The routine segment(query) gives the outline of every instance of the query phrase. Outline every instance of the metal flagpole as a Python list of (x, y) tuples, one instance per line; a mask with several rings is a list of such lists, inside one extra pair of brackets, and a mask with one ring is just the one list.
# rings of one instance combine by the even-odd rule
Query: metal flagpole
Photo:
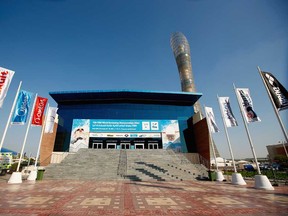
[(253, 154), (257, 169), (258, 174), (261, 175), (261, 173), (258, 163), (256, 155), (253, 144), (248, 128), (248, 126), (243, 113), (241, 105), (239, 99), (238, 95), (236, 91), (236, 87), (235, 86), (233, 82), (233, 85), (234, 89), (237, 99), (240, 110), (241, 115), (244, 123), (247, 134), (249, 141), (252, 152), (252, 154)]
[(230, 141), (228, 134), (227, 128), (225, 122), (223, 111), (220, 104), (219, 96), (217, 95), (218, 102), (220, 107), (221, 114), (224, 126), (226, 136), (229, 148), (230, 154), (231, 156), (234, 169), (235, 174), (237, 171), (235, 163), (234, 157), (231, 146)]
[(35, 181), (37, 178), (37, 172), (38, 172), (37, 168), (37, 164), (40, 152), (41, 144), (44, 132), (44, 125), (46, 121), (47, 115), (49, 109), (49, 105), (48, 103), (48, 108), (46, 112), (45, 119), (44, 117), (44, 122), (42, 122), (42, 126), (40, 138), (38, 146), (37, 154), (35, 159), (34, 170), (31, 171), (27, 179), (28, 180)]
[(39, 157), (41, 145), (42, 140), (44, 132), (44, 130), (45, 126), (48, 113), (49, 107), (49, 102), (47, 108), (47, 109), (43, 125), (42, 126), (41, 134), (38, 146), (37, 154), (35, 160), (35, 169), (37, 166), (37, 162)]
[[(283, 133), (286, 140), (286, 143), (288, 143), (288, 136), (283, 123), (280, 117), (277, 107), (276, 107), (274, 102), (273, 101), (271, 94), (263, 77), (261, 71), (260, 67), (258, 65), (257, 69), (258, 68), (259, 73), (264, 85), (267, 92), (269, 98), (272, 105), (277, 118)], [(284, 145), (285, 152), (287, 152), (286, 148)]]
[(218, 165), (216, 159), (216, 155), (214, 147), (214, 144), (212, 138), (211, 130), (210, 125), (208, 121), (208, 116), (205, 108), (205, 104), (204, 106), (204, 108), (206, 119), (206, 120), (208, 127), (210, 140), (212, 148), (212, 150), (215, 162), (217, 172), (219, 171), (218, 169)]
[(19, 86), (17, 90), (17, 92), (12, 106), (8, 119), (3, 135), (1, 140), (0, 147), (0, 153), (5, 139), (8, 128), (9, 125), (13, 114), (14, 108), (15, 108), (18, 97), (22, 83), (22, 81), (20, 81)]
[(288, 155), (285, 145), (284, 141), (282, 142), (281, 142), (283, 146), (286, 156), (288, 157)]
[(22, 147), (20, 155), (19, 161), (16, 172), (19, 172), (19, 170), (21, 162), (24, 149), (26, 142), (26, 141), (28, 134), (30, 126), (34, 111), (35, 105), (37, 99), (37, 95), (39, 94), (36, 93), (33, 105), (33, 108), (31, 112), (29, 120), (26, 131)]

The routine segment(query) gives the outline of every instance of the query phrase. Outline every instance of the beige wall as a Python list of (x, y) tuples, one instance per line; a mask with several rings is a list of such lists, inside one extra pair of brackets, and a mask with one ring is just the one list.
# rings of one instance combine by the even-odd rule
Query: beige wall
[(46, 166), (50, 164), (52, 154), (54, 146), (56, 134), (57, 129), (58, 125), (57, 123), (54, 123), (53, 133), (44, 133), (43, 136), (41, 144), (40, 155), (40, 165), (42, 166)]

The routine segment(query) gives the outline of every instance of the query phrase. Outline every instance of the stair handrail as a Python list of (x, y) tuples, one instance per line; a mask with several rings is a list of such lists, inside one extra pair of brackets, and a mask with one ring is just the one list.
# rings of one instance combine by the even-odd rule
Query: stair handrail
[[(185, 155), (185, 154), (175, 150), (176, 149), (172, 149), (173, 152), (178, 159), (180, 159), (181, 164), (187, 163), (188, 160), (191, 164), (193, 162), (189, 160)], [(210, 168), (210, 164), (208, 160), (198, 153), (190, 153), (192, 154), (196, 154), (198, 155), (199, 163), (200, 164), (204, 166), (208, 169)], [(185, 157), (185, 159), (182, 157), (178, 155), (181, 155)]]
[(127, 155), (126, 151), (121, 149), (120, 151), (119, 158), (118, 166), (117, 171), (117, 175), (119, 175), (124, 178), (125, 178), (125, 177), (127, 173)]
[(207, 168), (208, 169), (210, 169), (210, 164), (209, 160), (208, 160), (202, 156), (203, 155), (197, 154), (199, 155), (199, 159), (200, 163), (201, 164)]

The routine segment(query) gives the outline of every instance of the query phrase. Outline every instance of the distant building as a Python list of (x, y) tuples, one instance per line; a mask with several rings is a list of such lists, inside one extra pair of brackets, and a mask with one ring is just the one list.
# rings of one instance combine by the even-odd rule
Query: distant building
[[(269, 158), (273, 160), (274, 159), (276, 155), (280, 155), (287, 156), (286, 151), (287, 151), (288, 149), (288, 145), (287, 143), (284, 143), (280, 144), (270, 145), (266, 146), (269, 156)], [(286, 150), (285, 152), (285, 147), (286, 149)]]

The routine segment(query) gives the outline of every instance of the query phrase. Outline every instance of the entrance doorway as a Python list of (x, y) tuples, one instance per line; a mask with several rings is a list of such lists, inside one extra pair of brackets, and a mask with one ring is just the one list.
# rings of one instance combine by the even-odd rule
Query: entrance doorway
[(158, 143), (148, 143), (148, 149), (158, 149)]
[(107, 143), (107, 149), (116, 149), (116, 144), (114, 143)]
[(135, 149), (144, 149), (144, 144), (142, 143), (139, 143), (135, 144)]
[(120, 144), (121, 148), (122, 149), (130, 149), (130, 143), (122, 143)]
[(102, 149), (103, 144), (101, 143), (93, 143), (93, 149)]

